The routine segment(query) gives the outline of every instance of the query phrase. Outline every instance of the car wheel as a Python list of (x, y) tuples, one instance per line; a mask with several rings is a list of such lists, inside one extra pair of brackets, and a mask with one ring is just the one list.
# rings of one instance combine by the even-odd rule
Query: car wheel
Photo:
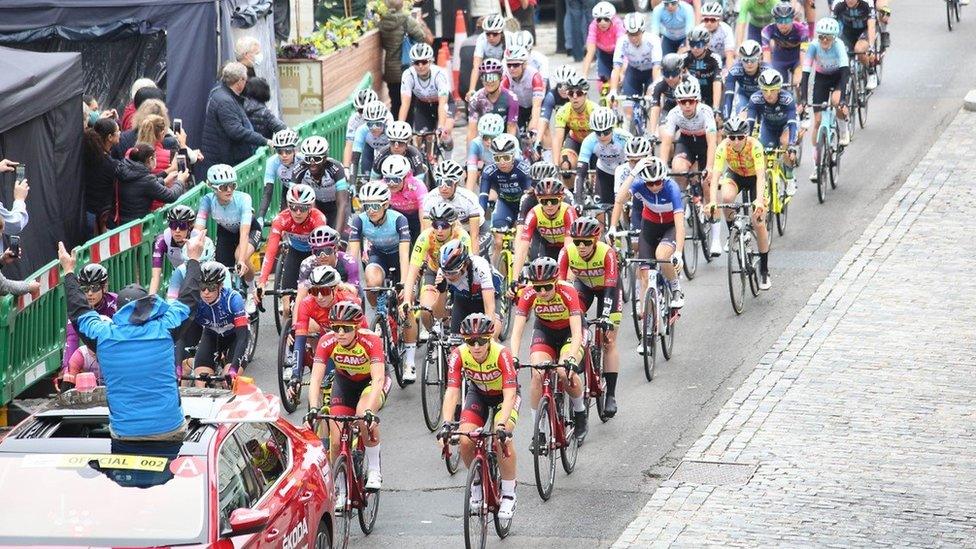
[(327, 521), (323, 519), (320, 523), (316, 534), (315, 545), (315, 549), (332, 549), (332, 536)]

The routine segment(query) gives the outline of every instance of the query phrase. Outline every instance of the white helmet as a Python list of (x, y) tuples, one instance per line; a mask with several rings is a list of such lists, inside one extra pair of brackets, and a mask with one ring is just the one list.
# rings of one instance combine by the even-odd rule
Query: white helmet
[(387, 126), (385, 131), (387, 138), (393, 141), (407, 141), (411, 136), (413, 132), (410, 124), (404, 121), (394, 121)]
[(514, 46), (506, 52), (506, 62), (519, 62), (524, 63), (528, 61), (529, 57), (529, 50), (522, 46)]
[(403, 156), (394, 154), (387, 157), (383, 162), (381, 168), (381, 173), (384, 179), (402, 180), (409, 172), (411, 167), (409, 161)]
[(837, 36), (840, 31), (840, 26), (838, 20), (832, 17), (825, 17), (816, 22), (815, 31), (817, 35), (824, 35)]
[(652, 150), (652, 142), (643, 136), (636, 136), (629, 140), (625, 148), (625, 156), (628, 158), (642, 158), (650, 154)]
[(616, 10), (613, 4), (605, 0), (597, 3), (592, 9), (591, 14), (594, 19), (604, 18), (609, 19), (613, 17), (616, 13)]
[(272, 140), (272, 146), (277, 149), (284, 148), (293, 148), (299, 143), (299, 136), (295, 131), (289, 128), (287, 128), (274, 133)]
[(667, 177), (669, 171), (665, 162), (657, 156), (646, 157), (644, 167), (636, 175), (645, 181), (659, 181)]
[(525, 48), (531, 52), (534, 46), (534, 38), (531, 32), (524, 30), (514, 33), (513, 45), (517, 45), (521, 46)]
[(448, 159), (447, 160), (443, 160), (433, 167), (433, 175), (436, 182), (439, 183), (443, 180), (448, 180), (455, 183), (461, 180), (465, 174), (464, 168), (454, 160)]
[(389, 201), (391, 197), (391, 192), (388, 186), (381, 181), (369, 181), (359, 189), (359, 199), (361, 203), (366, 203), (379, 202), (384, 203)]
[(379, 100), (378, 96), (374, 90), (370, 88), (366, 88), (359, 91), (354, 97), (353, 102), (354, 109), (360, 110), (368, 103)]
[(302, 155), (306, 157), (311, 156), (323, 156), (327, 154), (329, 149), (329, 144), (328, 140), (320, 136), (310, 136), (303, 141), (300, 148)]
[(482, 27), (485, 32), (502, 32), (505, 25), (505, 19), (501, 15), (495, 14), (487, 17), (483, 20)]
[(211, 187), (217, 187), (221, 185), (237, 182), (237, 174), (235, 168), (226, 164), (215, 164), (210, 167), (207, 172), (207, 178), (208, 182)]
[(503, 117), (496, 113), (486, 113), (479, 118), (477, 125), (477, 130), (480, 136), (494, 138), (504, 132), (505, 128), (505, 121)]
[(518, 142), (516, 138), (510, 134), (503, 133), (491, 140), (490, 147), (492, 154), (510, 154), (514, 155), (518, 150)]
[(562, 65), (555, 70), (552, 75), (552, 80), (557, 84), (564, 84), (572, 77), (578, 74), (577, 70), (573, 67), (569, 65)]
[(409, 55), (411, 62), (422, 60), (432, 61), (434, 57), (433, 49), (429, 44), (422, 42), (415, 44), (410, 48)]
[(627, 33), (632, 33), (643, 32), (645, 25), (645, 19), (642, 13), (634, 12), (626, 15), (624, 19), (624, 26)]
[(777, 69), (767, 68), (761, 72), (758, 78), (758, 85), (764, 90), (770, 90), (782, 88), (784, 81), (782, 76)]
[(286, 202), (290, 204), (309, 205), (313, 204), (315, 200), (315, 192), (309, 185), (303, 184), (293, 184), (289, 189), (287, 195)]
[(373, 101), (365, 105), (363, 109), (363, 119), (367, 121), (385, 121), (389, 114), (389, 110), (383, 101)]
[(724, 13), (724, 9), (721, 2), (712, 1), (706, 3), (701, 6), (701, 15), (704, 17), (712, 17), (721, 18)]
[(681, 81), (674, 89), (673, 95), (676, 100), (691, 99), (700, 99), (700, 86), (697, 80), (692, 78)]
[(598, 107), (592, 111), (589, 118), (590, 129), (596, 132), (601, 132), (612, 128), (616, 123), (616, 116), (613, 110), (608, 107)]
[(761, 55), (761, 46), (756, 40), (745, 40), (740, 46), (738, 50), (739, 57), (743, 60), (749, 59), (750, 60), (758, 60)]

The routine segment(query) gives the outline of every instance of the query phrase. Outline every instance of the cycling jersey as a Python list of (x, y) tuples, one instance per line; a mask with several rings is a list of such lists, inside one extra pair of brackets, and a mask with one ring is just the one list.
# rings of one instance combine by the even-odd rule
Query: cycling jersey
[(532, 208), (526, 216), (523, 229), (520, 235), (520, 240), (524, 242), (531, 242), (536, 230), (543, 241), (552, 246), (562, 246), (569, 232), (569, 228), (577, 216), (576, 210), (564, 202), (560, 202), (558, 212), (551, 218), (546, 215), (541, 204)]
[(513, 91), (500, 86), (498, 92), (498, 97), (492, 102), (486, 89), (482, 88), (477, 91), (469, 102), (468, 114), (469, 118), (469, 122), (477, 122), (483, 114), (494, 113), (500, 115), (505, 121), (506, 125), (516, 123), (518, 115), (519, 99)]
[(242, 224), (250, 224), (252, 219), (252, 201), (249, 194), (235, 190), (228, 204), (221, 204), (215, 193), (205, 194), (200, 201), (195, 226), (199, 230), (205, 228), (208, 218), (212, 216), (218, 225), (232, 232), (238, 232)]
[[(495, 165), (493, 157), (489, 149), (489, 146), (485, 144), (483, 139), (477, 138), (469, 142), (466, 166), (468, 171), (476, 171), (490, 165)], [(518, 163), (523, 160), (522, 151), (518, 149), (515, 153), (515, 159)], [(516, 112), (518, 112), (517, 103), (516, 104)]]
[(339, 344), (336, 334), (332, 332), (327, 333), (321, 337), (317, 346), (315, 356), (315, 362), (326, 363), (327, 371), (334, 369), (337, 375), (352, 381), (365, 381), (371, 379), (371, 365), (376, 364), (384, 364), (383, 345), (379, 336), (365, 329), (359, 329), (356, 338), (350, 347), (345, 347)]
[(726, 120), (731, 117), (734, 99), (738, 94), (742, 99), (742, 104), (739, 109), (745, 108), (745, 104), (750, 96), (754, 93), (759, 90), (758, 77), (769, 65), (761, 61), (758, 65), (756, 70), (752, 75), (748, 74), (740, 61), (737, 61), (729, 70), (725, 78), (724, 84), (725, 94), (723, 108), (723, 116)]
[(571, 102), (567, 101), (556, 113), (554, 126), (558, 129), (564, 129), (568, 131), (568, 136), (578, 143), (581, 143), (590, 132), (589, 122), (590, 114), (598, 106), (592, 101), (587, 98), (581, 111), (576, 111)]
[[(186, 262), (172, 270), (168, 283), (166, 297), (169, 300), (174, 300), (178, 298), (184, 280), (186, 275)], [(232, 274), (228, 270), (223, 283), (223, 289), (232, 290)]]
[(183, 264), (183, 247), (174, 243), (172, 237), (172, 231), (167, 227), (163, 233), (156, 240), (153, 247), (152, 264), (152, 268), (164, 268), (164, 257), (169, 260), (169, 263), (175, 268)]
[(426, 103), (436, 103), (441, 98), (448, 98), (452, 91), (452, 78), (445, 69), (433, 64), (429, 64), (430, 72), (425, 79), (417, 73), (416, 67), (412, 66), (403, 72), (400, 87), (400, 95), (411, 97)]
[[(297, 305), (297, 311), (294, 329), (296, 336), (308, 336), (309, 320), (314, 320), (319, 326), (322, 334), (331, 330), (332, 323), (330, 317), (331, 305), (327, 307), (320, 306), (314, 296), (308, 295)], [(333, 296), (333, 304), (343, 301), (350, 301), (358, 304), (362, 303), (355, 288), (344, 284), (335, 288)], [(365, 315), (361, 323), (361, 328), (368, 328)]]
[(543, 101), (541, 117), (548, 122), (552, 116), (552, 114), (569, 101), (569, 99), (561, 95), (556, 88), (556, 84), (550, 80), (549, 88)]
[(722, 60), (719, 55), (706, 49), (704, 53), (701, 57), (695, 57), (690, 51), (685, 55), (683, 61), (683, 68), (687, 70), (690, 75), (698, 80), (702, 95), (702, 100), (709, 104), (712, 104), (713, 85), (714, 80), (720, 79), (720, 74), (722, 66)]
[(718, 145), (714, 165), (714, 169), (716, 173), (722, 174), (726, 168), (734, 174), (745, 177), (755, 176), (758, 169), (765, 169), (765, 157), (762, 144), (756, 139), (752, 137), (747, 137), (746, 142), (741, 151), (737, 152), (733, 149), (729, 140), (725, 139)]
[(294, 219), (290, 210), (281, 211), (272, 222), (271, 231), (267, 243), (264, 260), (261, 272), (261, 285), (265, 284), (274, 267), (282, 235), (287, 234), (290, 247), (299, 252), (308, 253), (312, 250), (307, 240), (310, 233), (315, 227), (327, 225), (324, 213), (312, 207), (304, 222), (298, 224)]
[(205, 329), (220, 335), (224, 335), (235, 328), (248, 326), (248, 318), (245, 308), (245, 301), (237, 291), (222, 288), (218, 297), (211, 305), (200, 299), (194, 317), (195, 322)]
[[(419, 177), (426, 173), (426, 160), (423, 153), (416, 147), (411, 144), (407, 144), (407, 148), (403, 156), (409, 161), (410, 167), (410, 173), (414, 176)], [(391, 150), (391, 145), (387, 146), (376, 152), (372, 166), (372, 178), (377, 179), (381, 178), (380, 170), (386, 158), (393, 154)]]
[(578, 158), (579, 162), (591, 165), (591, 156), (597, 156), (595, 168), (611, 175), (619, 164), (625, 162), (624, 150), (631, 136), (627, 131), (619, 129), (614, 129), (609, 143), (601, 143), (596, 133), (592, 133), (583, 140)]
[(421, 207), (421, 204), (428, 191), (426, 187), (422, 183), (412, 176), (408, 176), (404, 181), (403, 185), (398, 191), (391, 193), (390, 206), (392, 209), (405, 215), (410, 215), (417, 214)]
[(834, 16), (841, 25), (841, 33), (845, 40), (852, 42), (856, 40), (862, 33), (866, 32), (869, 19), (876, 17), (875, 11), (872, 5), (864, 0), (858, 0), (853, 7), (848, 5), (846, 1), (840, 1), (832, 7), (832, 11)]
[(676, 182), (670, 178), (665, 179), (665, 185), (657, 192), (653, 192), (648, 188), (643, 179), (635, 177), (630, 189), (631, 193), (643, 203), (642, 219), (648, 222), (658, 224), (674, 224), (674, 213), (683, 213), (683, 202), (680, 188)]
[(694, 8), (689, 4), (681, 1), (678, 5), (678, 9), (673, 12), (667, 10), (664, 3), (659, 4), (653, 9), (650, 24), (650, 32), (654, 35), (661, 35), (676, 41), (683, 41), (687, 35), (695, 26), (695, 15)]
[(528, 175), (528, 164), (523, 161), (517, 161), (509, 172), (504, 172), (495, 164), (484, 167), (480, 180), (480, 206), (486, 210), (490, 190), (494, 189), (498, 195), (498, 199), (513, 204), (517, 207), (522, 195), (531, 188), (532, 182)]
[(735, 51), (736, 44), (735, 33), (731, 26), (723, 21), (720, 21), (715, 31), (711, 33), (709, 43), (709, 49), (714, 52), (719, 52), (726, 53)]
[(626, 35), (618, 39), (613, 58), (613, 67), (623, 67), (625, 60), (628, 68), (640, 71), (649, 71), (655, 66), (660, 65), (662, 58), (662, 49), (660, 38), (653, 34), (643, 33), (640, 44), (634, 45)]
[(715, 133), (717, 129), (713, 109), (700, 101), (696, 106), (696, 110), (690, 118), (684, 115), (680, 107), (676, 107), (669, 111), (661, 127), (663, 133), (674, 138), (679, 131), (681, 136), (689, 136), (699, 138), (711, 133)]
[(610, 245), (601, 241), (596, 241), (596, 248), (589, 260), (583, 258), (575, 244), (570, 243), (559, 254), (559, 279), (567, 280), (569, 269), (573, 272), (577, 280), (588, 288), (596, 290), (611, 289), (616, 289), (618, 285), (619, 268), (616, 253)]
[(345, 170), (341, 164), (331, 158), (325, 158), (324, 163), (324, 170), (319, 178), (313, 176), (308, 166), (304, 165), (294, 173), (295, 181), (309, 186), (314, 190), (316, 202), (331, 203), (336, 201), (336, 193), (342, 191), (348, 191), (349, 185), (345, 178)]
[(751, 26), (760, 29), (773, 22), (772, 11), (776, 4), (776, 0), (741, 0), (738, 7), (739, 15), (737, 21), (739, 23), (747, 23)]
[[(349, 256), (344, 252), (336, 250), (336, 262), (334, 267), (339, 274), (342, 281), (355, 286), (359, 286), (359, 269), (354, 259)], [(320, 262), (319, 258), (314, 254), (302, 260), (299, 266), (298, 281), (299, 286), (306, 288), (310, 287), (309, 278), (313, 269), (324, 264)]]
[(354, 141), (356, 131), (365, 121), (362, 117), (362, 113), (358, 111), (354, 111), (350, 116), (347, 122), (345, 141), (350, 142)]
[[(776, 102), (770, 103), (765, 100), (761, 91), (753, 94), (747, 108), (747, 119), (753, 129), (757, 122), (763, 127), (769, 127), (775, 129), (776, 133), (781, 133), (784, 128), (789, 127), (789, 144), (794, 144), (796, 140), (797, 122), (796, 103), (791, 92), (784, 89), (780, 89)], [(771, 145), (764, 142), (765, 147)]]
[(483, 394), (494, 396), (501, 395), (504, 389), (518, 389), (517, 371), (514, 366), (514, 361), (510, 350), (502, 344), (492, 340), (486, 360), (480, 363), (474, 359), (467, 345), (462, 345), (452, 351), (448, 364), (447, 385), (451, 388), (460, 388), (462, 377), (469, 381), (469, 387)]
[[(444, 279), (447, 290), (457, 299), (472, 301), (483, 301), (482, 291), (493, 288), (496, 293), (500, 292), (501, 284), (501, 275), (484, 257), (470, 255), (466, 273), (455, 281)], [(443, 271), (439, 269), (438, 273), (442, 275)]]
[(503, 76), (501, 84), (503, 88), (510, 90), (516, 95), (519, 107), (524, 108), (531, 108), (534, 99), (543, 99), (545, 92), (545, 83), (540, 73), (535, 69), (529, 66), (523, 66), (523, 71), (522, 78), (517, 80), (507, 73)]
[(592, 20), (589, 25), (586, 41), (586, 45), (595, 45), (597, 50), (610, 53), (614, 52), (618, 39), (627, 35), (622, 21), (619, 16), (614, 15), (611, 19), (611, 25), (606, 31), (600, 30), (597, 20)]
[(773, 23), (764, 27), (762, 33), (762, 43), (763, 51), (771, 52), (771, 62), (778, 71), (780, 66), (799, 63), (801, 51), (801, 44), (809, 39), (808, 27), (805, 23), (793, 22), (786, 33), (781, 32), (777, 24)]
[(443, 242), (438, 242), (435, 236), (433, 227), (426, 229), (421, 233), (416, 242), (413, 249), (410, 260), (411, 265), (418, 268), (426, 266), (432, 272), (436, 272), (439, 268), (440, 249), (447, 242), (454, 239), (459, 239), (469, 250), (471, 247), (470, 237), (467, 232), (462, 229), (455, 227)]
[(677, 106), (676, 100), (674, 98), (674, 87), (670, 86), (666, 80), (662, 79), (655, 84), (652, 90), (652, 103), (661, 107), (662, 111), (662, 118), (670, 111)]
[(543, 327), (558, 330), (569, 328), (571, 316), (582, 316), (583, 312), (578, 293), (572, 285), (562, 280), (556, 280), (552, 297), (546, 299), (530, 286), (523, 289), (516, 304), (516, 314), (525, 317), (529, 315), (530, 311), (534, 312), (538, 323)]
[(502, 60), (504, 56), (505, 48), (505, 42), (504, 38), (496, 45), (491, 45), (488, 41), (487, 36), (483, 33), (477, 35), (473, 57), (479, 57), (483, 59), (492, 58)]
[(446, 203), (452, 206), (458, 214), (461, 221), (465, 222), (474, 217), (485, 217), (485, 210), (480, 206), (477, 195), (465, 188), (456, 186), (453, 195), (450, 199), (445, 199), (439, 191), (431, 192), (427, 193), (422, 203), (422, 209), (424, 216), (427, 216), (435, 205), (439, 203)]
[[(389, 140), (384, 131), (377, 135), (372, 132), (367, 124), (363, 123), (356, 131), (353, 142), (353, 153), (363, 153), (367, 147), (373, 151), (377, 151), (389, 145)], [(393, 115), (388, 115), (385, 123), (387, 126), (394, 121)]]
[(294, 172), (303, 164), (303, 157), (296, 152), (295, 156), (291, 164), (287, 165), (282, 162), (280, 156), (276, 154), (271, 155), (268, 159), (266, 165), (264, 178), (265, 184), (272, 184), (276, 181), (280, 181), (285, 189), (290, 188), (293, 178)]
[(353, 216), (350, 226), (350, 241), (364, 241), (370, 245), (371, 249), (387, 255), (399, 254), (399, 242), (410, 242), (409, 223), (404, 215), (392, 209), (387, 209), (381, 223), (377, 225), (371, 221), (366, 213), (359, 213)]
[(549, 58), (538, 49), (534, 49), (530, 52), (530, 56), (528, 61), (528, 65), (538, 71), (544, 82), (548, 82), (549, 76)]
[(849, 66), (849, 62), (847, 49), (842, 40), (835, 39), (830, 49), (825, 51), (820, 46), (819, 42), (814, 41), (810, 43), (803, 61), (803, 72), (808, 73), (814, 71), (819, 74), (834, 74)]

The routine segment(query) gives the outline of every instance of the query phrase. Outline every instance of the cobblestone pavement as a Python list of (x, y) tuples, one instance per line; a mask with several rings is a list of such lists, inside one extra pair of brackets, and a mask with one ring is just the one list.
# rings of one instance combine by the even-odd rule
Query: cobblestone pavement
[[(864, 204), (882, 209), (685, 456), (675, 474), (661, 486), (612, 547), (784, 546), (789, 547), (976, 546), (976, 406), (972, 405), (976, 387), (976, 278), (972, 277), (976, 205), (976, 113), (961, 111), (887, 204)], [(746, 464), (740, 467), (699, 464), (695, 461)]]

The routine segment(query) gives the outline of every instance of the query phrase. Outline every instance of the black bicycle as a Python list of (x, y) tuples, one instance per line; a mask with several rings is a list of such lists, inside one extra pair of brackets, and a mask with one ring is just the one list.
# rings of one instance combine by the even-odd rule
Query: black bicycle
[(684, 218), (686, 227), (685, 240), (685, 245), (682, 250), (683, 270), (688, 280), (692, 280), (696, 275), (700, 256), (704, 257), (706, 262), (712, 262), (710, 251), (710, 235), (704, 210), (703, 179), (706, 172), (702, 171), (672, 172), (670, 177), (687, 177), (688, 185), (682, 196), (684, 207)]

